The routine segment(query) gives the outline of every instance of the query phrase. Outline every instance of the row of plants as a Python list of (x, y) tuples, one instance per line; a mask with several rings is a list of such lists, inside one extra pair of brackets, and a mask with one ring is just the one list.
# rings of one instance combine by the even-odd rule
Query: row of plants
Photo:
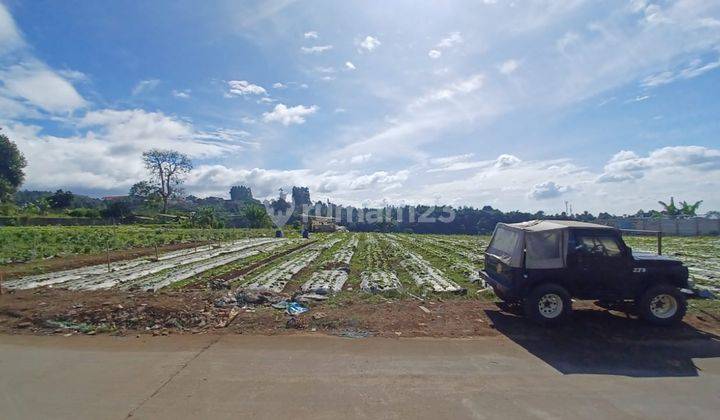
[(48, 226), (26, 227), (3, 227), (0, 231), (0, 264), (15, 262), (25, 262), (48, 258), (82, 254), (90, 254), (141, 247), (150, 247), (192, 242), (224, 241), (252, 237), (271, 235), (271, 231), (266, 229), (208, 229), (153, 226), (121, 225), (119, 226)]

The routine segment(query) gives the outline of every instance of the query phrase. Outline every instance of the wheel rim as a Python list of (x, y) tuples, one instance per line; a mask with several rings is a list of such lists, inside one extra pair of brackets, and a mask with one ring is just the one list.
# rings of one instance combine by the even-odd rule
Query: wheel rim
[(562, 313), (564, 304), (562, 298), (558, 295), (553, 293), (549, 293), (542, 296), (539, 300), (538, 305), (539, 313), (545, 318), (551, 319), (558, 317)]
[(661, 294), (652, 298), (650, 302), (650, 311), (655, 317), (664, 319), (669, 318), (673, 316), (677, 313), (678, 307), (677, 299), (673, 296), (668, 294)]

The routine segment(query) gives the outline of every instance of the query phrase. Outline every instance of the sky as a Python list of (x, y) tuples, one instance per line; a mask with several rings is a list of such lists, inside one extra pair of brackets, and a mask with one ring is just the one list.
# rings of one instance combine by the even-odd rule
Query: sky
[(228, 197), (231, 185), (249, 185), (258, 199), (276, 195), (279, 188), (308, 185), (313, 199), (351, 205), (413, 204), (488, 205), (505, 210), (560, 212), (568, 201), (575, 211), (626, 213), (659, 208), (657, 200), (704, 200), (701, 211), (720, 210), (720, 0), (644, 1), (522, 0), (414, 1), (159, 1), (0, 1), (0, 126), (28, 159), (24, 188), (50, 190), (61, 188), (95, 196), (126, 194), (131, 185), (148, 177), (140, 159), (143, 151), (153, 148), (174, 149), (190, 155), (195, 165), (183, 188), (194, 195)]

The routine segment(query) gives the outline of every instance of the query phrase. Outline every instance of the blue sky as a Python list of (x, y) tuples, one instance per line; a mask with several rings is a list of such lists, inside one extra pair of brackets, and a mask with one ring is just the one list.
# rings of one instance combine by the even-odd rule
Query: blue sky
[(188, 193), (227, 196), (231, 185), (246, 184), (261, 198), (293, 185), (309, 185), (313, 198), (348, 204), (414, 203), (494, 206), (503, 209), (561, 211), (568, 200), (575, 210), (626, 212), (655, 208), (659, 199), (704, 200), (703, 210), (720, 209), (720, 1), (446, 1), (442, 2), (230, 1), (71, 1), (0, 1), (0, 124), (28, 158), (26, 189), (68, 189), (94, 195), (120, 194), (145, 176), (140, 160), (142, 151), (152, 147), (177, 149), (191, 155), (196, 166), (185, 184)]

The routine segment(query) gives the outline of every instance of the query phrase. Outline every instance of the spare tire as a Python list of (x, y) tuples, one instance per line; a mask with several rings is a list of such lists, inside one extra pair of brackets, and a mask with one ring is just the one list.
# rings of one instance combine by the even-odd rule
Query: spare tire
[(572, 311), (570, 296), (566, 289), (557, 284), (551, 283), (546, 283), (535, 287), (524, 300), (523, 305), (525, 315), (533, 322), (543, 325), (556, 325), (566, 321)]
[(686, 298), (677, 288), (667, 284), (660, 284), (647, 289), (636, 303), (639, 314), (646, 321), (656, 325), (665, 326), (679, 322), (685, 316), (687, 308)]

